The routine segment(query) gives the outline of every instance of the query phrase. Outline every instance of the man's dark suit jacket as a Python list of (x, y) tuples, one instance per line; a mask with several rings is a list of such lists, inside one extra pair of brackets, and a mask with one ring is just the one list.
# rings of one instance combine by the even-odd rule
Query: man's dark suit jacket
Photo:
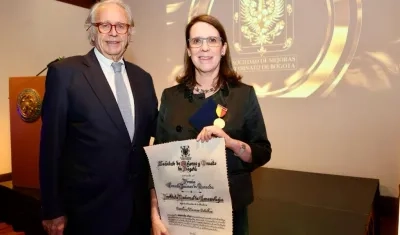
[(228, 109), (227, 113), (223, 118), (226, 124), (223, 130), (232, 138), (240, 140), (246, 143), (251, 147), (253, 162), (249, 163), (244, 162), (229, 149), (227, 149), (226, 154), (228, 169), (228, 177), (232, 202), (233, 210), (239, 210), (244, 208), (253, 201), (253, 192), (251, 174), (252, 171), (268, 162), (270, 159), (272, 151), (270, 141), (268, 140), (264, 121), (258, 101), (253, 87), (242, 83), (236, 85), (227, 84), (220, 89), (217, 93), (205, 99), (204, 94), (196, 95), (188, 88), (183, 83), (170, 88), (165, 89), (162, 94), (155, 139), (155, 144), (163, 143), (182, 140), (195, 139), (201, 130), (197, 130), (190, 124), (189, 119), (208, 99), (213, 99), (218, 104), (220, 104)]
[(50, 66), (46, 80), (42, 111), (42, 124), (40, 148), (40, 185), (44, 220), (66, 215), (68, 220), (66, 234), (108, 234), (125, 234), (130, 228), (129, 235), (150, 234), (150, 197), (148, 188), (149, 166), (143, 147), (148, 145), (155, 125), (158, 104), (151, 76), (146, 72), (137, 66), (125, 61), (125, 65), (134, 97), (135, 115), (135, 130), (133, 140), (131, 141), (114, 96), (93, 50), (86, 55), (67, 58)]

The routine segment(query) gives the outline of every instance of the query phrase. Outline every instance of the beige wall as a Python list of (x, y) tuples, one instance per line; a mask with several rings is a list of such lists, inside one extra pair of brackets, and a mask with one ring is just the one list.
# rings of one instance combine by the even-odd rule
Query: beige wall
[(4, 22), (1, 30), (0, 57), (0, 110), (0, 151), (0, 174), (11, 172), (10, 134), (9, 107), (8, 98), (8, 78), (15, 76), (34, 76), (46, 66), (51, 61), (60, 56), (68, 56), (85, 53), (90, 49), (90, 45), (86, 40), (86, 36), (83, 24), (89, 10), (50, 0), (2, 0), (0, 3), (0, 22)]

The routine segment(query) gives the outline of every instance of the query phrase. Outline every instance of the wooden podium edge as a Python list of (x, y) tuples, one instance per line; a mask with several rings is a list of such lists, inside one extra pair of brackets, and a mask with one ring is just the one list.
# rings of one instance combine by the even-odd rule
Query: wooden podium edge
[(1, 174), (0, 175), (0, 182), (11, 181), (12, 179), (12, 174), (10, 171), (9, 173)]

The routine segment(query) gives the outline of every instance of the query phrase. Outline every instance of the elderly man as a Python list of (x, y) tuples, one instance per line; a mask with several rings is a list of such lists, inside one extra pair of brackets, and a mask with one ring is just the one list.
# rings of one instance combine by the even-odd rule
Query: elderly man
[(95, 4), (91, 9), (86, 22), (90, 43), (95, 47), (85, 56), (76, 56), (65, 59), (50, 66), (46, 80), (46, 88), (43, 103), (42, 125), (40, 149), (40, 182), (42, 198), (43, 220), (44, 227), (49, 234), (119, 235), (117, 234), (144, 235), (150, 233), (150, 197), (148, 188), (149, 168), (143, 146), (148, 145), (155, 125), (158, 104), (151, 76), (145, 71), (137, 66), (124, 60), (123, 55), (129, 43), (133, 25), (132, 15), (128, 6), (119, 0), (105, 0)]

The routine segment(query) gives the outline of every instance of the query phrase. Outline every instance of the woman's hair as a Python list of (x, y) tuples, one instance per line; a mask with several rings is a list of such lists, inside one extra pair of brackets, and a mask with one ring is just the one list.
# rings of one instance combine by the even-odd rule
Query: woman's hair
[[(226, 48), (225, 55), (221, 57), (220, 66), (218, 76), (218, 80), (216, 86), (219, 87), (227, 83), (234, 84), (238, 84), (242, 77), (238, 74), (237, 74), (232, 65), (229, 47), (225, 30), (221, 23), (215, 17), (208, 15), (205, 14), (194, 17), (187, 25), (185, 31), (185, 35), (186, 47), (189, 48), (189, 44), (188, 40), (190, 37), (190, 31), (193, 25), (199, 22), (203, 22), (209, 24), (215, 28), (219, 33), (223, 44), (226, 43)], [(187, 87), (192, 88), (197, 85), (195, 74), (195, 67), (185, 48), (184, 61), (184, 70), (183, 74), (177, 77), (176, 80), (179, 84), (185, 84)]]
[(97, 29), (94, 27), (92, 27), (92, 23), (96, 23), (94, 21), (97, 14), (97, 11), (101, 6), (112, 3), (117, 5), (124, 9), (126, 13), (128, 18), (128, 22), (126, 22), (130, 25), (129, 29), (128, 34), (132, 34), (132, 29), (134, 26), (133, 16), (130, 7), (121, 0), (103, 0), (98, 2), (92, 6), (87, 17), (85, 21), (85, 29), (87, 29), (88, 33), (88, 38), (89, 40), (91, 45), (94, 45), (93, 36), (97, 33)]

